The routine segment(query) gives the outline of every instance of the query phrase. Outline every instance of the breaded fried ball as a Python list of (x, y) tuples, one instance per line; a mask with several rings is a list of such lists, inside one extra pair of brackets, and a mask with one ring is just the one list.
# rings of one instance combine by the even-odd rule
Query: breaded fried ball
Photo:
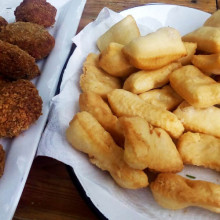
[(4, 172), (5, 160), (5, 152), (2, 145), (0, 143), (0, 178), (2, 176)]
[(27, 80), (22, 79), (20, 80), (11, 82), (6, 84), (0, 88), (0, 137), (11, 137), (18, 136), (22, 131), (27, 130), (30, 126), (32, 124), (40, 117), (42, 110), (42, 100), (38, 93), (38, 91), (32, 82)]
[(7, 25), (1, 28), (0, 35), (0, 40), (16, 45), (27, 52), (37, 60), (41, 59), (45, 57), (50, 53), (53, 48), (55, 44), (55, 40), (43, 26), (36, 24), (28, 22), (16, 22)]
[(40, 71), (38, 67), (35, 62), (35, 59), (26, 52), (19, 48), (18, 46), (7, 43), (0, 40), (0, 73), (7, 77), (11, 79), (22, 79), (20, 78), (27, 79), (32, 79), (37, 76), (40, 75)]
[(41, 25), (45, 27), (49, 27), (51, 26), (55, 23), (55, 19), (56, 13), (57, 12), (56, 8), (49, 3), (44, 0), (24, 0), (16, 9), (14, 13), (16, 18), (16, 21), (20, 21), (29, 22), (35, 23)]
[(8, 23), (1, 15), (0, 17), (0, 27), (3, 26), (7, 25)]

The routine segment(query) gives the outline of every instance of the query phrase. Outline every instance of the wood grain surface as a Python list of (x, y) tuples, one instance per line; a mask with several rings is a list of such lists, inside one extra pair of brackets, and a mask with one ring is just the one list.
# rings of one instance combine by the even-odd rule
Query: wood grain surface
[[(13, 219), (16, 220), (62, 220), (96, 220), (98, 218), (81, 197), (77, 189), (72, 182), (65, 165), (53, 159), (45, 157), (37, 157), (34, 161), (17, 209)], [(87, 0), (87, 2), (82, 16), (78, 30), (79, 31), (89, 23), (95, 19), (102, 8), (107, 7), (117, 12), (129, 8), (146, 4), (150, 2), (174, 4), (195, 8), (212, 13), (217, 9), (217, 2), (220, 6), (220, 1), (210, 0), (166, 0), (162, 1), (136, 0)]]

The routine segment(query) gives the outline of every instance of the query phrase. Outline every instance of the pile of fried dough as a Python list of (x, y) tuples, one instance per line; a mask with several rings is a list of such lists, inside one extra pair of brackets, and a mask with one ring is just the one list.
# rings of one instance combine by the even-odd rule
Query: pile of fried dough
[[(220, 72), (220, 11), (217, 11), (198, 29), (182, 37), (177, 30), (171, 27), (164, 27), (142, 37), (134, 18), (130, 15), (114, 25), (96, 41), (101, 54), (89, 53), (83, 65), (83, 72), (80, 77), (80, 86), (82, 90), (79, 99), (80, 112), (73, 117), (66, 131), (67, 140), (74, 148), (87, 154), (91, 163), (103, 170), (108, 172), (119, 186), (130, 189), (136, 189), (145, 187), (149, 185), (155, 199), (162, 207), (169, 209), (180, 209), (190, 206), (198, 206), (220, 214), (220, 185), (205, 181), (189, 179), (176, 174), (183, 169), (184, 164), (199, 166), (220, 171), (220, 107), (220, 84), (217, 79)], [(156, 177), (152, 181), (148, 180), (147, 172), (156, 173)]]

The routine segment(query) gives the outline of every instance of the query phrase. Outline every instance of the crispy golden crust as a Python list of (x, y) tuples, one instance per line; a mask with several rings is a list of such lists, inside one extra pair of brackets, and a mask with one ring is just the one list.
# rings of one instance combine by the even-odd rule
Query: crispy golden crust
[(55, 40), (44, 27), (37, 24), (32, 23), (28, 22), (17, 22), (9, 24), (6, 26), (2, 27), (0, 34), (0, 40), (16, 45), (22, 49), (26, 51), (37, 60), (41, 59), (45, 57), (50, 53), (53, 48), (55, 44)]
[(7, 25), (8, 23), (1, 15), (0, 17), (0, 27), (3, 26)]
[(197, 133), (187, 132), (180, 137), (177, 144), (178, 150), (185, 164), (189, 164), (193, 165), (202, 166), (220, 171), (220, 139), (210, 135), (199, 133)]
[(98, 65), (98, 55), (94, 54), (95, 53), (90, 53), (87, 57), (83, 65), (83, 74), (81, 74), (80, 79), (80, 86), (83, 92), (93, 92), (99, 95), (103, 98), (106, 98), (107, 94), (113, 90), (119, 88), (121, 88), (121, 81), (116, 77), (110, 75), (101, 69)]
[(91, 92), (88, 92), (80, 94), (79, 101), (80, 110), (82, 111), (86, 111), (93, 115), (96, 119), (103, 127), (106, 131), (108, 131), (116, 142), (118, 144), (123, 147), (124, 142), (124, 138), (122, 130), (120, 126), (119, 127), (118, 119), (112, 112), (110, 108), (106, 102), (101, 98), (101, 96), (95, 93)]
[(181, 122), (173, 113), (156, 106), (150, 104), (141, 99), (139, 96), (125, 90), (121, 89), (115, 89), (107, 95), (110, 106), (112, 110), (118, 117), (123, 116), (138, 116), (143, 118), (148, 122), (154, 126), (163, 128), (165, 130), (169, 133), (172, 137), (177, 138), (183, 133), (184, 129), (184, 128)]
[(199, 69), (192, 65), (187, 65), (175, 70), (169, 75), (170, 83), (172, 87), (181, 97), (185, 99), (188, 103), (197, 108), (207, 108), (216, 104), (220, 104), (220, 95), (219, 97), (220, 89), (220, 84), (218, 83), (210, 77), (202, 73)]
[(155, 88), (159, 88), (159, 87), (163, 86), (169, 82), (169, 75), (175, 70), (181, 67), (181, 63), (175, 62), (158, 69), (149, 71), (145, 70), (141, 70), (137, 72), (130, 75), (125, 81), (123, 87), (123, 89), (130, 91), (133, 93), (138, 94), (148, 91)]
[(138, 96), (146, 102), (164, 109), (171, 111), (175, 109), (183, 100), (181, 96), (180, 96), (174, 91), (170, 85), (166, 85), (160, 89), (154, 89), (138, 95)]
[(0, 146), (0, 178), (2, 176), (4, 172), (5, 160), (5, 152), (1, 144)]
[(215, 136), (219, 138), (220, 138), (220, 109), (214, 106), (207, 108), (199, 109), (201, 108), (196, 108), (192, 106), (185, 101), (183, 101), (173, 113), (179, 118), (183, 124), (186, 130), (190, 131), (203, 133)]
[(220, 27), (220, 10), (218, 10), (215, 12), (205, 21), (204, 26), (219, 27)]
[(138, 37), (134, 39), (122, 49), (123, 53), (132, 65), (139, 69), (150, 70), (157, 69), (169, 64), (177, 60), (182, 57), (186, 56), (187, 52), (185, 47), (181, 39), (179, 32), (173, 28), (168, 27), (164, 27), (159, 29), (155, 32), (148, 34), (145, 36)]
[(187, 55), (186, 56), (181, 58), (178, 60), (182, 65), (186, 65), (191, 64), (191, 62), (192, 58), (196, 51), (197, 45), (196, 43), (190, 42), (183, 42), (187, 52)]
[(71, 121), (69, 126), (66, 131), (66, 135), (67, 139), (72, 146), (78, 150), (83, 152), (89, 155), (90, 161), (92, 163), (101, 169), (109, 172), (113, 178), (121, 187), (125, 188), (134, 189), (146, 187), (148, 184), (148, 180), (147, 176), (143, 171), (134, 169), (130, 167), (124, 162), (123, 157), (123, 149), (116, 145), (112, 138), (110, 134), (104, 130), (104, 129), (94, 117), (90, 113), (83, 111), (84, 112), (77, 113)]
[(198, 206), (210, 210), (214, 212), (220, 213), (220, 185), (209, 182), (197, 180), (190, 180), (182, 177), (176, 174), (166, 173), (162, 173), (157, 176), (155, 181), (150, 184), (151, 189), (154, 197), (158, 204), (165, 208), (170, 209), (181, 209), (190, 206)]
[(37, 76), (40, 75), (40, 71), (38, 67), (35, 63), (35, 59), (26, 52), (19, 48), (18, 46), (7, 43), (0, 40), (0, 73), (12, 79), (22, 79), (20, 78), (27, 79), (32, 79)]
[(163, 129), (159, 128), (153, 128), (147, 121), (142, 118), (138, 117), (120, 117), (119, 120), (125, 136), (124, 155), (124, 160), (129, 166), (133, 168), (142, 170), (146, 168), (159, 172), (180, 172), (183, 168), (183, 163), (174, 143), (171, 138)]
[(35, 23), (41, 25), (45, 27), (49, 27), (53, 25), (55, 23), (55, 19), (56, 13), (57, 12), (56, 8), (49, 3), (44, 0), (24, 0), (16, 9), (14, 12), (16, 19), (16, 21), (20, 21), (29, 22)]
[(124, 45), (128, 44), (130, 41), (140, 36), (140, 32), (135, 20), (130, 14), (123, 19), (112, 26), (111, 28), (98, 38), (97, 43), (97, 45), (100, 51), (102, 51), (107, 48), (108, 44), (112, 42), (118, 43)]
[(220, 51), (220, 30), (218, 27), (214, 27), (202, 26), (195, 30), (182, 37), (183, 41), (192, 42), (197, 43), (197, 48), (200, 52), (201, 51), (209, 53), (219, 53)]
[(19, 135), (23, 131), (28, 129), (30, 125), (34, 123), (38, 119), (41, 114), (42, 108), (42, 100), (38, 93), (37, 89), (35, 88), (34, 84), (27, 80), (20, 80), (9, 83), (6, 83), (4, 86), (0, 87), (0, 137), (11, 137)]
[(106, 49), (102, 51), (99, 57), (99, 66), (105, 71), (109, 74), (113, 76), (120, 77), (126, 77), (132, 73), (136, 72), (138, 70), (134, 67), (127, 61), (122, 52), (122, 47), (123, 49), (124, 45), (113, 42), (111, 43), (110, 43)]

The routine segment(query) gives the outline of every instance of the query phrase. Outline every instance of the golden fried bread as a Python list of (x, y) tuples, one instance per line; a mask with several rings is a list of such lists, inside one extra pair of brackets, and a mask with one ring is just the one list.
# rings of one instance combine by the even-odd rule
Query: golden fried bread
[(220, 104), (220, 84), (218, 83), (210, 77), (202, 73), (199, 69), (192, 65), (188, 65), (180, 68), (172, 72), (169, 77), (171, 86), (180, 96), (184, 98), (187, 102), (195, 107), (202, 108), (206, 108), (216, 104)]
[(109, 74), (113, 76), (120, 77), (125, 77), (136, 71), (137, 69), (130, 64), (125, 57), (122, 52), (122, 48), (125, 46), (120, 44), (112, 42), (113, 43), (110, 43), (106, 49), (102, 51), (99, 57), (99, 66), (105, 71)]
[(156, 70), (146, 71), (142, 70), (132, 74), (125, 80), (123, 87), (123, 89), (130, 91), (133, 93), (138, 94), (148, 91), (152, 89), (161, 87), (169, 82), (169, 76), (171, 72), (181, 67), (181, 63), (171, 63), (161, 68)]
[(173, 113), (179, 118), (183, 124), (185, 128), (185, 129), (190, 131), (204, 133), (215, 136), (220, 138), (220, 108), (215, 107), (213, 106), (208, 108), (202, 109), (196, 108), (192, 106), (185, 101), (183, 101)]
[(87, 58), (83, 65), (83, 73), (80, 77), (80, 86), (83, 92), (87, 92), (90, 91), (100, 95), (101, 97), (106, 98), (107, 93), (117, 88), (121, 88), (121, 83), (119, 79), (108, 74), (98, 67), (98, 55), (91, 53), (87, 56)]
[(152, 170), (159, 172), (180, 172), (183, 168), (183, 163), (181, 158), (177, 150), (175, 145), (170, 137), (167, 132), (160, 128), (153, 128), (145, 119), (135, 116), (137, 117), (123, 117), (119, 118), (120, 123), (122, 127), (125, 136), (124, 155), (124, 159), (127, 164), (131, 167), (135, 169), (142, 169), (149, 168)]
[(110, 106), (113, 111), (118, 117), (123, 116), (139, 116), (143, 118), (148, 122), (154, 126), (163, 128), (165, 130), (169, 133), (172, 137), (177, 138), (183, 133), (184, 129), (182, 124), (174, 114), (166, 110), (162, 109), (159, 107), (147, 103), (139, 97), (139, 96), (125, 90), (121, 89), (116, 89), (114, 90), (108, 94), (108, 99)]
[(196, 206), (204, 208), (217, 213), (220, 213), (220, 185), (209, 182), (198, 180), (190, 180), (176, 174), (166, 173), (162, 173), (157, 176), (155, 181), (150, 184), (150, 187), (154, 197), (158, 204), (164, 208), (176, 210), (185, 208), (191, 206)]
[(189, 164), (198, 166), (202, 166), (220, 171), (220, 139), (210, 135), (200, 133), (196, 133), (188, 132), (186, 133), (185, 133), (179, 138), (177, 146), (178, 146), (178, 150), (185, 164)]
[(182, 37), (183, 41), (197, 43), (197, 50), (210, 53), (216, 53), (220, 52), (220, 30), (218, 27), (214, 27), (202, 26), (194, 31)]
[(124, 188), (135, 189), (145, 187), (148, 185), (148, 179), (146, 174), (142, 171), (131, 168), (124, 162), (123, 157), (123, 149), (116, 145), (114, 141), (110, 135), (99, 123), (90, 113), (83, 111), (84, 112), (77, 113), (71, 121), (69, 126), (66, 131), (66, 135), (67, 139), (72, 146), (76, 149), (85, 153), (88, 154), (91, 163), (92, 163), (99, 167), (100, 169), (108, 171), (116, 182), (119, 185)]
[(192, 61), (193, 65), (199, 68), (202, 72), (210, 74), (215, 74), (220, 75), (220, 54), (212, 54), (210, 55), (194, 55), (192, 59)]
[(177, 94), (172, 88), (170, 85), (166, 85), (160, 89), (154, 89), (141, 94), (139, 94), (139, 97), (148, 103), (159, 107), (163, 109), (169, 110), (173, 110), (174, 109), (183, 101), (182, 97)]
[(0, 178), (2, 176), (4, 172), (5, 160), (5, 152), (2, 145), (0, 143)]
[(145, 36), (138, 37), (133, 40), (123, 48), (123, 52), (132, 65), (136, 67), (136, 68), (148, 70), (157, 69), (162, 67), (179, 59), (187, 54), (186, 49), (181, 39), (179, 32), (173, 28), (169, 27), (165, 27), (159, 29), (155, 32), (149, 34)]
[(181, 58), (178, 60), (182, 65), (186, 65), (191, 64), (191, 62), (192, 58), (196, 51), (197, 45), (196, 43), (190, 42), (183, 42), (187, 52), (187, 55), (186, 56)]
[(118, 144), (122, 146), (124, 142), (124, 138), (122, 130), (118, 122), (118, 118), (114, 115), (113, 114), (109, 106), (108, 105), (99, 95), (92, 92), (88, 92), (80, 94), (79, 101), (80, 110), (82, 111), (86, 111), (93, 115), (96, 119), (102, 126), (105, 130), (109, 132), (116, 142)]
[(124, 45), (128, 44), (129, 42), (135, 38), (140, 36), (140, 32), (135, 20), (130, 14), (123, 19), (117, 23), (112, 26), (111, 28), (98, 38), (97, 43), (97, 45), (100, 51), (102, 51), (108, 47), (109, 43), (114, 42)]
[(205, 26), (220, 27), (220, 10), (218, 10), (215, 12), (205, 21), (204, 26)]

